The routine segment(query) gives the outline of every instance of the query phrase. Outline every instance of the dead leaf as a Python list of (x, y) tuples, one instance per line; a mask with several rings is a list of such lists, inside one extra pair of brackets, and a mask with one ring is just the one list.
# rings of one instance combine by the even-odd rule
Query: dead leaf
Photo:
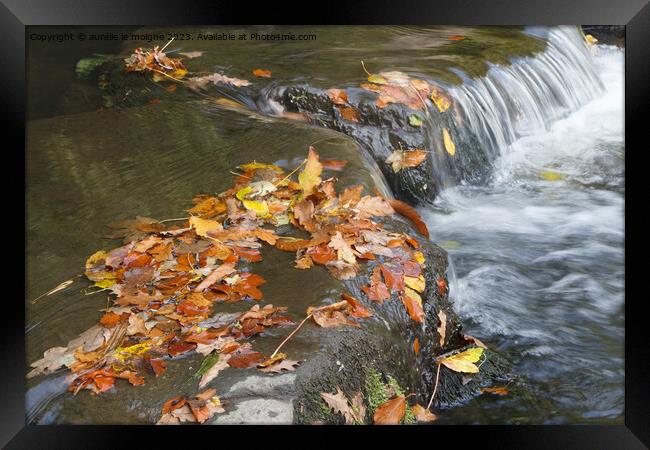
[(438, 317), (440, 321), (440, 325), (437, 329), (437, 331), (440, 337), (439, 340), (439, 344), (441, 348), (445, 345), (444, 344), (446, 336), (446, 325), (447, 317), (446, 313), (442, 310), (441, 309), (438, 313)]
[(447, 128), (443, 128), (443, 140), (444, 146), (449, 155), (454, 156), (455, 154), (456, 148)]
[(300, 186), (305, 196), (311, 194), (316, 186), (320, 184), (322, 180), (321, 180), (320, 176), (322, 172), (322, 165), (319, 161), (319, 157), (315, 149), (310, 146), (306, 164), (304, 169), (300, 173), (298, 177)]
[(489, 393), (502, 396), (508, 395), (509, 391), (506, 387), (486, 387), (481, 390), (484, 393)]
[(218, 358), (210, 368), (204, 373), (199, 382), (199, 388), (203, 388), (205, 386), (211, 381), (224, 369), (229, 367), (230, 354), (219, 354)]
[(406, 400), (405, 396), (398, 396), (377, 407), (373, 419), (375, 425), (397, 425), (401, 423), (406, 413)]
[(428, 152), (417, 149), (409, 151), (397, 150), (390, 154), (386, 160), (386, 163), (391, 165), (394, 172), (396, 173), (406, 168), (417, 167), (426, 159)]
[(478, 347), (476, 348), (471, 348), (465, 351), (440, 360), (439, 362), (455, 372), (472, 373), (479, 373), (479, 368), (474, 363), (478, 361), (483, 353), (483, 348)]
[(270, 70), (260, 69), (254, 69), (252, 72), (254, 76), (258, 77), (269, 78), (270, 78), (272, 73)]
[(411, 410), (416, 419), (420, 422), (432, 422), (438, 419), (435, 414), (431, 413), (429, 409), (427, 409), (420, 405), (416, 404), (411, 407)]
[[(321, 396), (329, 408), (335, 412), (343, 416), (347, 425), (362, 424), (365, 416), (365, 406), (361, 412), (360, 410), (355, 412), (344, 393), (337, 386), (335, 394), (327, 393), (321, 393)], [(357, 408), (359, 407), (360, 400), (355, 397)], [(361, 407), (363, 404), (361, 401)]]
[(344, 90), (340, 89), (333, 88), (327, 90), (326, 93), (332, 102), (337, 105), (345, 105), (348, 103), (348, 99), (347, 94)]

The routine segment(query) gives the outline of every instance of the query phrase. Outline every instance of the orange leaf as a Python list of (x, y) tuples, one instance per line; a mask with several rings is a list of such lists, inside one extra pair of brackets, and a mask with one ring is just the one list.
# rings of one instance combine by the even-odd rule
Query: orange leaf
[(254, 76), (258, 77), (269, 78), (270, 78), (272, 73), (270, 70), (260, 69), (254, 69), (252, 72)]
[(333, 88), (327, 90), (326, 93), (332, 102), (337, 105), (344, 105), (348, 103), (348, 99), (347, 94), (344, 90)]
[(350, 107), (343, 107), (338, 109), (343, 119), (353, 122), (359, 122), (359, 115), (358, 111), (354, 108)]
[(405, 396), (398, 396), (379, 406), (373, 416), (374, 424), (381, 425), (396, 425), (400, 424), (406, 413), (406, 400)]
[(428, 239), (429, 237), (429, 232), (427, 227), (425, 223), (424, 223), (416, 209), (404, 202), (396, 199), (387, 199), (387, 200), (396, 212), (397, 212), (412, 222), (415, 227), (421, 235)]

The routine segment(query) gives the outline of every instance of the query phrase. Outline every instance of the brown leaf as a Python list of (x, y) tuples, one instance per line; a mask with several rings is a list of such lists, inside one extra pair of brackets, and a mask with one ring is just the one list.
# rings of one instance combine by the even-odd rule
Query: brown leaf
[(442, 348), (444, 345), (445, 340), (446, 336), (446, 326), (447, 316), (445, 312), (441, 310), (438, 313), (438, 317), (440, 321), (440, 325), (437, 329), (437, 331), (440, 337), (439, 340), (440, 347)]
[(506, 387), (487, 387), (480, 390), (484, 393), (489, 393), (497, 395), (504, 396), (508, 394), (509, 392)]
[(429, 233), (428, 228), (415, 208), (400, 200), (394, 199), (387, 199), (388, 202), (396, 212), (403, 216), (412, 222), (412, 223), (421, 235), (428, 239), (429, 237)]
[(346, 160), (326, 159), (328, 160), (321, 160), (321, 163), (324, 169), (336, 171), (340, 171), (344, 169), (348, 163), (348, 161)]
[(209, 275), (198, 285), (194, 288), (194, 292), (200, 292), (204, 290), (212, 285), (216, 283), (224, 277), (236, 271), (234, 263), (224, 263), (218, 267)]
[(398, 396), (380, 405), (375, 411), (373, 419), (375, 424), (380, 425), (397, 425), (401, 423), (406, 413), (406, 400), (405, 396)]
[(282, 360), (274, 363), (268, 366), (258, 369), (262, 372), (267, 373), (280, 373), (284, 371), (290, 372), (296, 370), (296, 367), (301, 363), (298, 361), (287, 359)]
[(229, 366), (229, 361), (231, 358), (231, 354), (219, 354), (218, 359), (203, 375), (199, 383), (199, 388), (202, 388), (215, 378), (221, 371)]
[(391, 165), (394, 172), (396, 173), (406, 168), (418, 167), (426, 158), (428, 152), (418, 149), (410, 151), (396, 150), (386, 159), (386, 163)]
[(331, 409), (336, 413), (341, 414), (345, 419), (345, 424), (350, 425), (357, 423), (363, 423), (363, 416), (365, 416), (365, 407), (364, 410), (364, 415), (361, 417), (360, 411), (356, 414), (355, 412), (349, 403), (347, 398), (338, 386), (334, 394), (321, 392), (321, 396), (330, 409)]
[(344, 90), (340, 89), (333, 88), (327, 90), (326, 93), (332, 102), (337, 105), (346, 105), (348, 102), (348, 98), (347, 94)]
[(404, 294), (400, 295), (400, 299), (406, 308), (409, 315), (415, 322), (420, 323), (424, 322), (424, 312), (422, 306), (422, 302), (421, 298), (418, 293), (411, 289), (406, 286)]
[(437, 416), (435, 414), (431, 413), (429, 409), (427, 409), (420, 405), (416, 404), (411, 407), (411, 410), (416, 419), (420, 422), (431, 422), (437, 420)]
[(357, 110), (355, 108), (351, 107), (342, 107), (338, 109), (343, 119), (353, 122), (359, 122), (359, 114)]

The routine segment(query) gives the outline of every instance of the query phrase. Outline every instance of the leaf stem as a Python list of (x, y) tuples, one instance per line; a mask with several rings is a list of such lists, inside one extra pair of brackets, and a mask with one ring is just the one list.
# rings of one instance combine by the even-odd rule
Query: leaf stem
[(439, 379), (440, 368), (441, 364), (437, 362), (437, 370), (435, 383), (433, 392), (429, 402), (426, 409), (430, 409), (431, 406), (437, 390)]

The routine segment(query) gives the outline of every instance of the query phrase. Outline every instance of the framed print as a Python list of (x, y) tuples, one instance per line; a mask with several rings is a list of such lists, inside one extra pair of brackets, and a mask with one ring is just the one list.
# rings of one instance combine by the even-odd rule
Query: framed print
[[(648, 97), (650, 8), (644, 1), (556, 2), (369, 3), (325, 7), (318, 18), (273, 4), (247, 8), (231, 2), (61, 2), (3, 2), (3, 116), (15, 143), (7, 153), (24, 149), (25, 273), (22, 303), (7, 295), (4, 330), (3, 441), (9, 448), (53, 446), (67, 448), (127, 445), (134, 434), (165, 441), (178, 432), (241, 439), (245, 425), (276, 434), (269, 426), (288, 425), (280, 433), (358, 433), (383, 439), (384, 433), (444, 434), (465, 444), (523, 448), (643, 448), (648, 445), (647, 349), (643, 338), (641, 296), (631, 295), (644, 267), (629, 263), (645, 221), (633, 219), (630, 198), (644, 195), (629, 182), (642, 177), (641, 142)], [(8, 167), (9, 193), (16, 189), (13, 165)], [(16, 286), (13, 272), (7, 272), (6, 285)]]

